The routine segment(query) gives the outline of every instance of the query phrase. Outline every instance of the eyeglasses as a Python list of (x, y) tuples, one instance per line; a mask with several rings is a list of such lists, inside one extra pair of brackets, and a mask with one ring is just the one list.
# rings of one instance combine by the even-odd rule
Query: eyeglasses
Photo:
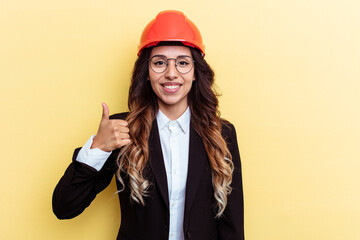
[(189, 56), (179, 56), (176, 58), (167, 58), (166, 56), (160, 55), (156, 55), (149, 59), (150, 66), (153, 71), (157, 73), (161, 73), (165, 72), (169, 64), (169, 60), (175, 60), (175, 66), (178, 72), (182, 74), (185, 74), (191, 71), (194, 65), (195, 61)]

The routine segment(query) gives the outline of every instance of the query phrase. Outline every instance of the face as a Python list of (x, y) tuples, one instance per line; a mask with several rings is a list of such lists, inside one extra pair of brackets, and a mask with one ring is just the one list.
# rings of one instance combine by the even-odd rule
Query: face
[[(149, 63), (149, 80), (151, 84), (153, 90), (157, 96), (160, 110), (168, 110), (185, 111), (188, 105), (187, 100), (187, 96), (192, 86), (192, 82), (195, 80), (194, 71), (194, 66), (190, 71), (186, 73), (180, 73), (176, 68), (175, 64), (175, 60), (168, 60), (168, 65), (165, 71), (161, 73), (157, 73), (151, 68)], [(153, 48), (150, 55), (150, 59), (157, 55), (175, 59), (180, 56), (188, 56), (192, 59), (191, 51), (188, 47), (182, 46), (159, 46)], [(181, 68), (180, 64), (186, 64), (181, 62), (177, 66)], [(161, 61), (157, 64), (163, 64)]]

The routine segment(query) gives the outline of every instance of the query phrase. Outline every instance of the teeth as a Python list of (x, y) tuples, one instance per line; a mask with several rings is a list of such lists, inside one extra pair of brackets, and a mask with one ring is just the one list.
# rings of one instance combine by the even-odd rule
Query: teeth
[(179, 87), (179, 85), (165, 85), (164, 87), (168, 89), (174, 89)]

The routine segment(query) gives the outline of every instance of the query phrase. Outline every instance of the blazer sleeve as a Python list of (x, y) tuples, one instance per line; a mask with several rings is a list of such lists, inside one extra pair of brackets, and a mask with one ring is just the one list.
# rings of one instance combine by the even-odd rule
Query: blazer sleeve
[(218, 226), (219, 239), (234, 240), (244, 240), (244, 212), (243, 189), (242, 178), (241, 163), (237, 140), (235, 128), (232, 124), (227, 124), (223, 130), (223, 134), (228, 145), (229, 150), (232, 156), (232, 160), (234, 165), (233, 177), (231, 187), (232, 185), (232, 192), (228, 196), (228, 202), (224, 212), (223, 216), (219, 219)]
[[(83, 163), (76, 161), (77, 156), (80, 148), (76, 148), (74, 152), (71, 164), (69, 165), (64, 174), (58, 183), (53, 193), (52, 204), (54, 214), (60, 219), (69, 219), (74, 217), (83, 212), (85, 208), (89, 206), (91, 202), (95, 199), (96, 195), (109, 185), (113, 176), (117, 169), (116, 159), (120, 149), (115, 149), (109, 157), (100, 171), (97, 170)], [(110, 119), (125, 119), (128, 113), (121, 113), (110, 116)]]
[(91, 202), (95, 199), (96, 195), (109, 185), (116, 170), (116, 159), (118, 151), (114, 151), (109, 157), (101, 170), (99, 171), (83, 163), (76, 161), (76, 158), (80, 148), (77, 148), (74, 152), (71, 164), (69, 165), (64, 174), (58, 183), (53, 193), (52, 204), (54, 214), (60, 219), (69, 219), (74, 217), (83, 212), (85, 208), (89, 206)]

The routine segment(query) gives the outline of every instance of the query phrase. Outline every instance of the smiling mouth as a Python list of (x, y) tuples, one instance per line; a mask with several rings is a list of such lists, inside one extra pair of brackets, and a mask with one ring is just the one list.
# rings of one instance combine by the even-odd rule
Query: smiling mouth
[(166, 92), (173, 93), (175, 92), (180, 88), (181, 84), (177, 83), (176, 84), (172, 83), (173, 84), (161, 84), (161, 85), (164, 89)]
[(175, 89), (181, 86), (179, 85), (164, 85), (165, 88), (170, 89)]

